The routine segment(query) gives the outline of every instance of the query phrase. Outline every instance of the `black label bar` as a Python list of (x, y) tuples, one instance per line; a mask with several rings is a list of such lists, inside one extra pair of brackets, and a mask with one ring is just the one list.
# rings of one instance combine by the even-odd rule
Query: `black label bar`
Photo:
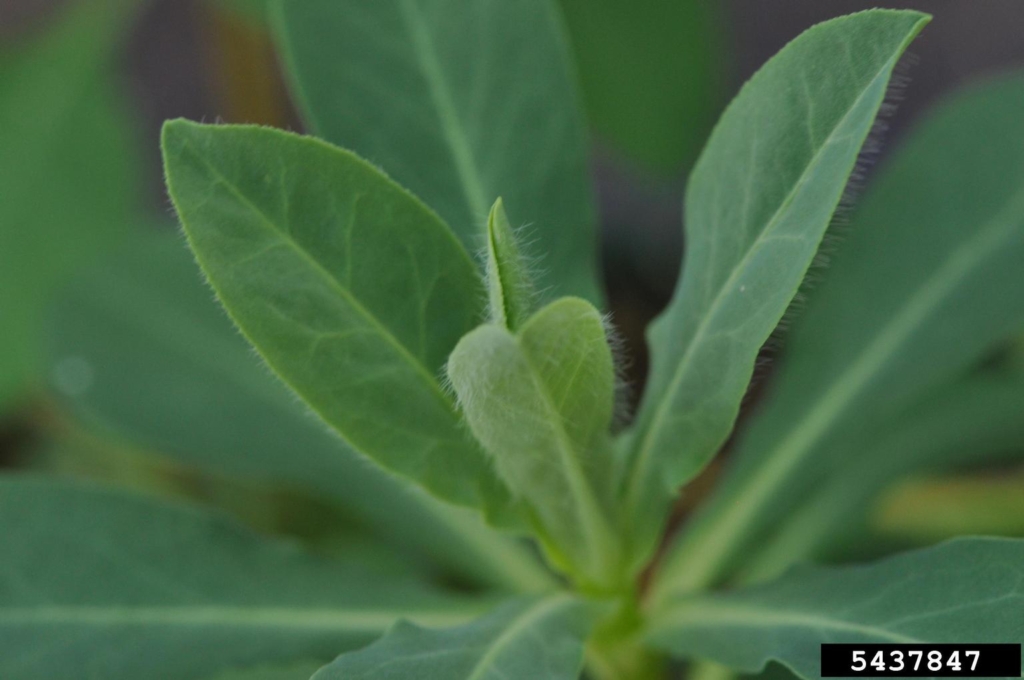
[(821, 677), (1007, 677), (1020, 678), (1022, 669), (1022, 644), (821, 644)]

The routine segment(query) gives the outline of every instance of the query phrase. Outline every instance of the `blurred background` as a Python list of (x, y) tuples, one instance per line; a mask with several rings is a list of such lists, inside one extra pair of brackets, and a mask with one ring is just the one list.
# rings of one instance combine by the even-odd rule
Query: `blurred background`
[[(200, 433), (207, 405), (241, 430), (251, 426), (256, 407), (227, 406), (214, 378), (201, 391), (206, 370), (195, 356), (186, 370), (166, 357), (162, 367), (148, 363), (130, 330), (104, 326), (103, 286), (126, 285), (84, 274), (128, 250), (139, 232), (175, 231), (160, 169), (158, 134), (163, 120), (181, 116), (194, 120), (259, 123), (302, 131), (282, 78), (258, 0), (0, 0), (0, 466), (99, 477), (164, 493), (197, 496), (233, 510), (270, 529), (286, 531), (322, 508), (314, 498), (296, 502), (291, 492), (234, 482), (192, 465), (218, 437)], [(646, 368), (642, 330), (670, 298), (683, 251), (681, 202), (686, 174), (718, 114), (748, 76), (790, 40), (816, 22), (879, 4), (865, 1), (558, 0), (565, 14), (593, 134), (592, 166), (602, 221), (604, 273), (613, 314), (633, 358), (631, 382), (641, 386)], [(915, 120), (948, 91), (986, 76), (1024, 65), (1024, 2), (1004, 0), (973, 3), (936, 0), (884, 4), (930, 11), (936, 18), (912, 47), (898, 108), (887, 117), (883, 158)], [(879, 527), (928, 539), (962, 530), (964, 511), (944, 520), (931, 511), (935, 500), (999, 496), (1001, 505), (977, 510), (973, 528), (1024, 535), (1024, 480), (1010, 478), (999, 489), (949, 481), (904, 489), (879, 512)], [(77, 342), (105, 349), (136, 382), (104, 395), (90, 389), (100, 368), (63, 349)], [(189, 323), (148, 328), (147, 342), (174, 332), (189, 335)], [(140, 315), (159, 313), (171, 320), (176, 309), (153, 302)], [(238, 341), (217, 317), (210, 322), (223, 337)], [(190, 455), (161, 455), (196, 440)], [(194, 300), (209, 300), (194, 274)], [(195, 337), (192, 348), (209, 345), (209, 336)], [(251, 503), (269, 494), (282, 503)]]

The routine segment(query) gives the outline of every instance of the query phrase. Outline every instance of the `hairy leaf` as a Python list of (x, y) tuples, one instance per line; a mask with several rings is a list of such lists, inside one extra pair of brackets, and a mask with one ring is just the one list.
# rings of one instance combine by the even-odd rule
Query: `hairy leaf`
[(472, 507), (485, 507), (496, 516), (507, 511), (508, 497), (477, 445), (465, 434), (451, 398), (436, 379), (457, 339), (476, 324), (482, 285), (467, 254), (436, 215), (370, 165), (351, 154), (314, 139), (265, 128), (242, 126), (206, 126), (175, 120), (165, 126), (163, 144), (169, 189), (197, 259), (232, 318), (269, 364), (326, 422), (336, 429), (353, 448), (447, 500)]
[(54, 309), (49, 331), (50, 376), (55, 393), (85, 421), (115, 432), (178, 460), (217, 472), (312, 491), (336, 504), (346, 515), (396, 548), (429, 558), (476, 580), (519, 589), (536, 589), (548, 584), (548, 575), (532, 554), (484, 525), (477, 513), (451, 506), (369, 464), (319, 422), (259, 361), (211, 296), (183, 240), (168, 233), (131, 241), (130, 248), (100, 262), (95, 269), (77, 278)]
[(1024, 79), (1018, 75), (981, 86), (943, 106), (913, 137), (878, 179), (857, 214), (850, 236), (793, 333), (765, 407), (742, 438), (734, 467), (713, 501), (692, 527), (665, 573), (681, 587), (709, 582), (763, 526), (827, 475), (844, 438), (859, 439), (889, 417), (966, 371), (988, 351), (1024, 326), (1024, 266), (1024, 119), (1018, 114), (1024, 105)]
[(579, 295), (596, 302), (600, 298), (596, 270), (595, 217), (586, 166), (586, 140), (560, 20), (551, 0), (366, 0), (342, 3), (331, 0), (275, 3), (279, 41), (298, 101), (312, 130), (326, 140), (351, 149), (378, 165), (438, 211), (471, 250), (484, 245), (480, 235), (494, 197), (505, 196), (513, 225), (528, 223), (548, 275), (543, 283), (551, 295)]
[(44, 310), (54, 289), (65, 283), (71, 271), (127, 234), (134, 216), (138, 160), (130, 144), (130, 126), (106, 72), (118, 37), (139, 3), (131, 0), (84, 0), (69, 8), (41, 40), (18, 51), (0, 54), (0, 181), (4, 198), (0, 202), (0, 355), (0, 408), (16, 396), (40, 373), (42, 361), (37, 348)]
[(462, 339), (449, 359), (448, 372), (471, 429), (490, 454), (495, 466), (514, 494), (526, 501), (556, 562), (594, 585), (609, 587), (618, 563), (617, 548), (610, 526), (610, 451), (608, 434), (614, 401), (614, 371), (601, 317), (589, 303), (577, 298), (563, 298), (542, 309), (523, 326), (517, 336), (496, 325), (483, 325)]
[(0, 554), (0, 675), (6, 680), (92, 677), (109, 679), (183, 680), (206, 677), (241, 666), (321, 658), (368, 643), (400, 617), (435, 626), (454, 625), (481, 609), (481, 604), (430, 590), (410, 578), (380, 577), (369, 564), (334, 562), (306, 554), (292, 544), (264, 539), (221, 517), (90, 486), (11, 478), (0, 481), (0, 521), (5, 545)]
[(592, 623), (588, 614), (588, 605), (566, 594), (543, 599), (511, 602), (482, 618), (459, 627), (445, 630), (429, 630), (404, 622), (397, 624), (386, 636), (363, 650), (346, 654), (313, 676), (313, 680), (499, 680), (510, 678), (537, 680), (577, 680), (582, 667), (584, 639)]
[(929, 19), (918, 12), (873, 10), (825, 22), (805, 32), (769, 61), (742, 90), (721, 118), (689, 180), (685, 201), (687, 249), (683, 272), (671, 304), (649, 334), (653, 361), (651, 376), (629, 443), (630, 454), (624, 489), (635, 563), (648, 555), (660, 533), (666, 509), (678, 486), (694, 476), (721, 446), (733, 426), (759, 351), (788, 307), (810, 265), (885, 94), (890, 75), (901, 53)]
[(487, 255), (486, 268), (491, 322), (515, 331), (524, 323), (532, 311), (534, 292), (531, 277), (504, 208), (502, 200), (498, 199), (492, 208), (487, 225)]
[(758, 672), (771, 660), (779, 661), (804, 678), (820, 679), (820, 644), (825, 642), (870, 643), (1019, 643), (1024, 633), (1024, 540), (974, 538), (957, 540), (932, 548), (906, 553), (867, 566), (796, 570), (775, 582), (718, 595), (693, 596), (664, 604), (652, 624), (649, 636), (653, 643), (677, 655), (706, 657), (744, 672)]

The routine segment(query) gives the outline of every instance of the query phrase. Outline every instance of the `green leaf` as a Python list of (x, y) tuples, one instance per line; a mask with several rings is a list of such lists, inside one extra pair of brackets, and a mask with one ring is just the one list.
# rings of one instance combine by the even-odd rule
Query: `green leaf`
[(583, 642), (591, 626), (590, 606), (566, 594), (543, 599), (509, 602), (485, 617), (456, 628), (432, 631), (404, 622), (398, 623), (386, 636), (363, 650), (343, 655), (314, 676), (313, 680), (498, 680), (505, 678), (528, 678), (532, 680), (576, 680), (580, 674), (583, 658)]
[(531, 313), (535, 294), (531, 277), (504, 208), (501, 198), (492, 207), (487, 226), (487, 255), (486, 268), (491, 322), (515, 331), (524, 323)]
[(872, 514), (872, 527), (879, 535), (905, 538), (916, 543), (928, 543), (968, 534), (1024, 536), (1024, 474), (1012, 472), (1008, 474), (965, 477), (952, 477), (911, 481), (892, 489), (883, 496)]
[(1019, 376), (980, 375), (956, 381), (932, 397), (899, 414), (869, 439), (853, 438), (835, 444), (842, 448), (834, 454), (841, 463), (829, 476), (806, 494), (796, 510), (771, 522), (779, 528), (751, 554), (744, 555), (742, 577), (745, 581), (770, 579), (798, 562), (821, 556), (824, 551), (850, 541), (863, 527), (869, 505), (887, 487), (914, 473), (945, 471), (966, 465), (976, 466), (1020, 458), (1020, 445), (1024, 438), (1024, 380)]
[(201, 678), (242, 666), (323, 658), (370, 642), (400, 617), (435, 626), (455, 625), (481, 609), (481, 603), (430, 590), (411, 578), (380, 577), (371, 564), (335, 562), (306, 554), (295, 545), (264, 539), (221, 517), (100, 488), (34, 479), (0, 480), (0, 521), (5, 545), (0, 554), (0, 675), (6, 680), (83, 677), (167, 680)]
[(310, 680), (311, 676), (319, 670), (325, 664), (312, 662), (306, 663), (291, 664), (284, 666), (261, 666), (243, 670), (237, 670), (217, 675), (213, 680)]
[(49, 326), (50, 375), (54, 391), (74, 414), (100, 432), (110, 430), (179, 461), (223, 474), (312, 491), (336, 504), (350, 518), (404, 553), (429, 558), (477, 581), (532, 591), (550, 585), (550, 576), (529, 550), (485, 526), (477, 513), (451, 506), (369, 464), (317, 421), (260, 362), (210, 295), (182, 238), (171, 234), (155, 234), (136, 240), (76, 279), (55, 306)]
[(725, 12), (719, 4), (693, 0), (645, 0), (639, 3), (616, 0), (560, 0), (576, 59), (588, 116), (597, 134), (652, 170), (675, 174), (694, 160), (722, 104), (723, 86), (731, 61), (723, 45)]
[(453, 352), (447, 370), (472, 432), (491, 455), (494, 465), (513, 493), (528, 505), (555, 562), (592, 586), (609, 587), (616, 581), (618, 564), (617, 545), (610, 526), (611, 508), (609, 431), (614, 401), (614, 370), (601, 316), (589, 303), (577, 298), (563, 298), (542, 309), (523, 326), (517, 336), (496, 325), (483, 325), (463, 338)]
[(471, 259), (435, 214), (359, 157), (314, 139), (265, 128), (245, 126), (203, 126), (182, 120), (165, 124), (163, 144), (169, 189), (198, 261), (230, 315), (268, 363), (353, 448), (452, 503), (485, 508), (497, 519), (509, 522), (508, 496), (477, 445), (465, 433), (451, 398), (436, 379), (457, 339), (476, 325), (482, 286)]
[(585, 132), (559, 16), (550, 0), (387, 0), (346, 5), (332, 0), (274, 3), (279, 42), (298, 103), (312, 132), (328, 141), (349, 148), (377, 164), (439, 212), (467, 246), (474, 250), (483, 245), (480, 235), (490, 207), (496, 196), (505, 197), (514, 225), (529, 223), (549, 276), (543, 283), (549, 297), (572, 294), (599, 301), (594, 207), (588, 180)]
[(1024, 289), (1024, 135), (1024, 79), (1019, 75), (980, 86), (944, 105), (909, 141), (876, 182), (857, 214), (848, 240), (788, 341), (787, 352), (762, 411), (740, 441), (734, 468), (703, 515), (695, 522), (665, 571), (681, 588), (712, 581), (781, 509), (801, 498), (829, 472), (845, 438), (856, 439), (972, 367), (1024, 325), (1024, 297), (1010, 292)]
[(632, 558), (638, 566), (655, 546), (667, 508), (679, 485), (697, 474), (730, 434), (760, 350), (791, 302), (816, 252), (884, 96), (891, 72), (907, 45), (929, 19), (923, 14), (907, 11), (872, 10), (826, 22), (806, 31), (764, 66), (742, 90), (722, 117), (689, 180), (685, 201), (687, 250), (682, 276), (671, 304), (649, 334), (653, 361), (649, 383), (628, 445), (631, 450), (625, 483), (625, 505), (633, 539)]
[(117, 40), (138, 3), (125, 0), (86, 0), (74, 3), (41, 40), (15, 52), (0, 55), (0, 184), (4, 190), (0, 208), (0, 353), (0, 409), (20, 394), (42, 372), (38, 337), (46, 304), (54, 290), (65, 282), (69, 272), (125, 235), (133, 219), (138, 181), (137, 156), (130, 144), (129, 125), (106, 72)]
[(676, 655), (705, 657), (745, 672), (758, 672), (771, 660), (778, 660), (805, 679), (820, 678), (820, 644), (825, 642), (870, 643), (1017, 643), (1024, 632), (1024, 540), (973, 538), (953, 541), (928, 549), (906, 553), (870, 565), (829, 569), (809, 568), (795, 570), (776, 582), (722, 594), (689, 597), (663, 603), (652, 622), (648, 637), (652, 643)]

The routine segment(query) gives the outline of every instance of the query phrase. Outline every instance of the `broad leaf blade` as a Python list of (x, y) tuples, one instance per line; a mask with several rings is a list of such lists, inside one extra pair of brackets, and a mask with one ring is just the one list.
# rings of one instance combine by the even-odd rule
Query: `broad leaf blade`
[(764, 409), (741, 439), (734, 468), (716, 496), (684, 540), (666, 573), (683, 587), (711, 580), (763, 528), (828, 473), (845, 438), (863, 441), (863, 435), (968, 370), (990, 350), (1024, 326), (1024, 267), (1024, 120), (1018, 115), (1024, 104), (1024, 78), (1018, 75), (980, 86), (943, 106), (916, 132), (875, 183), (856, 216), (847, 243), (834, 259), (828, 276), (788, 339), (787, 354), (781, 365)]
[(93, 270), (77, 277), (54, 308), (49, 327), (50, 376), (54, 392), (82, 420), (100, 431), (108, 430), (177, 460), (214, 472), (310, 491), (337, 505), (349, 518), (405, 554), (428, 558), (475, 580), (520, 589), (537, 589), (547, 584), (549, 576), (531, 552), (485, 526), (478, 514), (437, 500), (415, 486), (368, 464), (318, 421), (259, 361), (203, 284), (192, 255), (178, 234), (157, 234), (130, 242), (130, 248), (106, 259)]
[(963, 467), (1020, 460), (1020, 444), (1024, 439), (1024, 380), (1017, 376), (993, 376), (981, 375), (954, 382), (933, 397), (894, 417), (892, 422), (879, 428), (874, 439), (848, 439), (835, 454), (843, 463), (802, 499), (799, 506), (776, 524), (779, 528), (751, 555), (744, 557), (741, 577), (746, 581), (773, 578), (795, 563), (823, 556), (823, 552), (842, 545), (864, 528), (868, 507), (882, 490), (911, 474), (932, 473)]
[(800, 569), (775, 582), (719, 595), (696, 596), (665, 604), (653, 622), (649, 636), (653, 643), (680, 656), (706, 657), (744, 672), (759, 672), (771, 659), (781, 662), (805, 679), (820, 679), (820, 644), (824, 642), (873, 643), (1018, 643), (1024, 635), (1024, 540), (975, 538), (956, 540), (933, 548), (907, 553), (865, 566), (825, 569)]
[(473, 433), (491, 455), (494, 465), (513, 493), (529, 506), (559, 565), (599, 586), (610, 586), (618, 563), (617, 546), (611, 530), (610, 478), (611, 456), (608, 438), (614, 399), (614, 371), (601, 317), (589, 303), (577, 298), (564, 298), (543, 308), (523, 326), (518, 336), (495, 324), (482, 326), (460, 340), (448, 363), (448, 373)]
[(476, 324), (482, 287), (471, 260), (442, 222), (422, 204), (358, 157), (318, 141), (267, 128), (199, 125), (177, 120), (166, 125), (163, 143), (169, 189), (194, 252), (229, 314), (272, 367), (326, 422), (336, 429), (353, 448), (447, 500), (472, 507), (485, 507), (495, 515), (507, 510), (508, 497), (476, 445), (463, 430), (451, 399), (436, 379), (457, 339)]
[(0, 329), (0, 407), (18, 395), (40, 372), (42, 363), (37, 347), (45, 307), (55, 289), (65, 283), (70, 271), (125, 236), (134, 217), (139, 160), (130, 145), (130, 125), (108, 80), (107, 69), (119, 35), (140, 3), (129, 0), (86, 0), (70, 6), (42, 40), (16, 52), (2, 54), (0, 69), (0, 192)]
[(292, 544), (266, 540), (221, 517), (95, 487), (36, 480), (7, 479), (0, 482), (0, 522), (4, 536), (4, 550), (0, 552), (0, 675), (7, 680), (89, 676), (116, 679), (178, 680), (207, 677), (240, 666), (330, 657), (340, 650), (367, 644), (400, 617), (435, 626), (454, 625), (478, 611), (481, 604), (432, 591), (411, 579), (380, 578), (371, 565), (339, 563), (308, 555)]
[(626, 510), (635, 536), (633, 556), (637, 562), (648, 554), (660, 532), (665, 511), (678, 486), (696, 474), (727, 439), (754, 368), (757, 353), (788, 307), (810, 265), (885, 94), (890, 75), (903, 50), (929, 19), (918, 12), (873, 10), (830, 21), (810, 29), (785, 48), (751, 79), (723, 115), (689, 180), (686, 197), (686, 262), (673, 300), (650, 334), (653, 361), (651, 377), (630, 442), (631, 451), (625, 486)]
[(323, 663), (308, 662), (295, 664), (254, 667), (250, 669), (237, 670), (217, 675), (213, 680), (307, 680), (322, 667)]
[(504, 678), (529, 678), (533, 680), (577, 680), (582, 666), (584, 640), (591, 626), (590, 606), (566, 594), (545, 599), (510, 602), (492, 613), (471, 623), (453, 629), (433, 631), (402, 622), (398, 624), (382, 639), (362, 650), (344, 655), (313, 676), (313, 680), (497, 680)]
[(723, 86), (731, 65), (727, 54), (724, 28), (725, 8), (716, 3), (687, 0), (647, 0), (639, 4), (617, 0), (560, 0), (577, 63), (588, 116), (597, 135), (633, 159), (658, 172), (673, 175), (693, 162), (722, 104)]
[(275, 3), (279, 41), (299, 103), (314, 134), (355, 151), (378, 165), (440, 213), (468, 247), (475, 250), (484, 244), (480, 236), (492, 201), (503, 195), (515, 225), (529, 223), (548, 276), (543, 283), (552, 296), (574, 294), (596, 301), (600, 298), (596, 270), (595, 218), (587, 172), (585, 134), (559, 18), (550, 0), (363, 0), (341, 3), (331, 0)]

